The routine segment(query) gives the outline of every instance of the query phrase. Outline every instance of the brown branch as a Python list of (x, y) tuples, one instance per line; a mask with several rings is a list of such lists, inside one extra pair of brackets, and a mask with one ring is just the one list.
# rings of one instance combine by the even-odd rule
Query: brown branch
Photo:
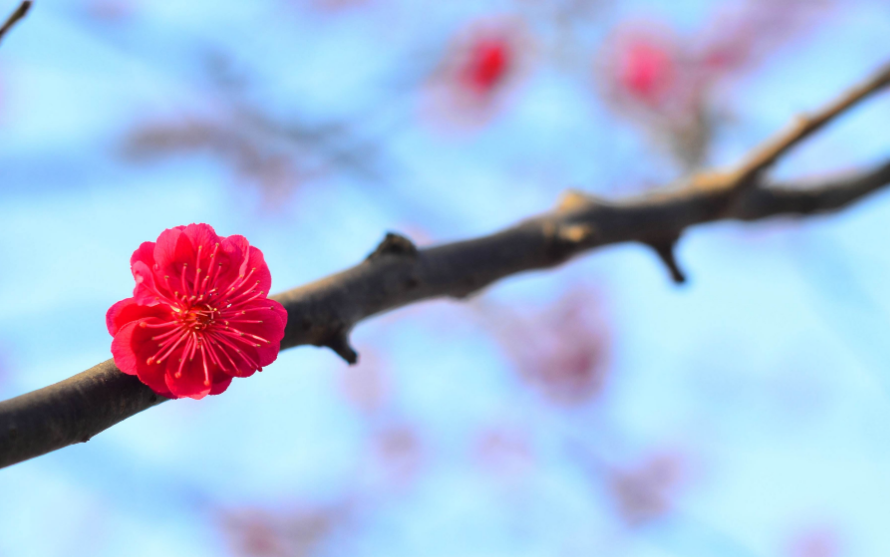
[(669, 272), (672, 280), (678, 284), (686, 283), (686, 278), (685, 274), (681, 269), (676, 259), (675, 250), (676, 245), (679, 240), (679, 236), (649, 243)]
[(31, 7), (32, 3), (30, 0), (26, 0), (14, 11), (0, 27), (0, 43), (8, 31), (22, 19), (26, 16)]
[(867, 79), (848, 90), (813, 114), (808, 116), (804, 115), (797, 117), (790, 126), (755, 148), (737, 168), (729, 173), (714, 175), (710, 178), (717, 178), (716, 182), (709, 185), (733, 189), (745, 189), (756, 184), (761, 174), (795, 146), (815, 133), (840, 116), (871, 96), (890, 86), (890, 63), (883, 66)]
[[(352, 364), (357, 357), (347, 338), (354, 326), (366, 318), (418, 301), (440, 297), (463, 298), (505, 277), (526, 271), (553, 267), (588, 250), (615, 243), (636, 242), (652, 246), (667, 265), (675, 280), (684, 279), (671, 250), (685, 228), (704, 223), (725, 220), (755, 221), (779, 215), (802, 216), (836, 210), (890, 184), (890, 161), (873, 169), (846, 177), (820, 181), (805, 188), (793, 184), (769, 186), (758, 178), (751, 188), (701, 187), (701, 176), (676, 190), (611, 202), (570, 191), (554, 210), (488, 236), (418, 250), (406, 237), (390, 233), (370, 256), (352, 268), (304, 286), (274, 296), (289, 312), (282, 349), (303, 345), (327, 346)], [(82, 373), (51, 386), (0, 403), (0, 468), (88, 439), (112, 425), (165, 400), (131, 376), (123, 375), (110, 359)]]

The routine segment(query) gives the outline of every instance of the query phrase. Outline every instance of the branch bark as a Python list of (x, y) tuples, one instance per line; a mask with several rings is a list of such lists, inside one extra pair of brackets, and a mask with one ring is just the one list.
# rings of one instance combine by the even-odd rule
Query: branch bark
[(823, 128), (837, 118), (871, 96), (890, 86), (890, 64), (886, 64), (867, 79), (856, 85), (833, 101), (827, 104), (815, 113), (809, 116), (803, 115), (796, 118), (788, 128), (754, 150), (731, 175), (735, 188), (744, 188), (754, 184), (759, 176), (792, 148)]
[[(576, 192), (566, 193), (556, 209), (484, 237), (420, 249), (405, 237), (391, 233), (365, 260), (350, 269), (274, 296), (289, 312), (282, 349), (303, 345), (327, 346), (351, 364), (358, 358), (348, 341), (350, 330), (363, 319), (413, 303), (437, 297), (464, 298), (500, 279), (520, 272), (554, 267), (586, 251), (612, 244), (633, 242), (651, 245), (678, 283), (685, 278), (674, 259), (673, 248), (686, 228), (704, 223), (728, 220), (755, 221), (775, 216), (803, 216), (838, 210), (890, 184), (890, 160), (870, 170), (809, 184), (770, 184), (763, 180), (761, 171), (747, 177), (739, 171), (695, 176), (676, 189), (614, 202)], [(122, 374), (110, 359), (62, 382), (0, 403), (0, 468), (88, 439), (120, 421), (166, 400), (131, 376)], [(890, 82), (890, 66), (881, 71), (888, 76), (879, 81), (873, 78), (828, 106), (848, 109), (866, 96), (863, 89), (876, 90)], [(773, 144), (787, 144), (778, 154), (782, 155), (790, 145), (785, 134)], [(753, 160), (763, 160), (763, 148), (754, 151)], [(836, 109), (821, 112), (835, 114)]]
[(32, 3), (30, 0), (26, 0), (20, 4), (20, 5), (7, 19), (0, 27), (0, 42), (1, 42), (9, 30), (22, 19), (26, 16), (31, 7)]

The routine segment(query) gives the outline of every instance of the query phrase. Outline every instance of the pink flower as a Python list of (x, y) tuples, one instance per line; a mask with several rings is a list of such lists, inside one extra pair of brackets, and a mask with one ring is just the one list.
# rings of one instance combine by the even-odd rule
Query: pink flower
[(686, 61), (685, 44), (668, 29), (643, 23), (636, 23), (621, 27), (607, 40), (601, 56), (601, 78), (612, 101), (622, 108), (648, 112), (663, 113), (686, 105), (693, 84), (690, 65)]
[(533, 316), (504, 315), (500, 331), (507, 354), (515, 363), (521, 377), (540, 392), (551, 403), (568, 406), (585, 404), (604, 392), (609, 369), (610, 332), (595, 292), (583, 290), (573, 290), (564, 296), (554, 306)]
[(456, 32), (449, 44), (445, 46), (441, 60), (429, 77), (422, 100), (422, 109), (434, 124), (447, 131), (457, 132), (477, 130), (491, 122), (493, 118), (502, 112), (515, 96), (514, 92), (523, 81), (523, 76), (527, 74), (533, 51), (526, 28), (521, 21), (501, 15), (475, 19)]
[(812, 527), (798, 533), (791, 541), (787, 554), (791, 557), (837, 557), (844, 553), (844, 546), (839, 532), (829, 525), (824, 525)]
[(287, 319), (287, 312), (280, 304), (267, 298), (271, 284), (271, 276), (260, 250), (249, 245), (244, 237), (236, 235), (221, 238), (208, 224), (193, 224), (164, 230), (155, 242), (144, 242), (131, 257), (131, 269), (136, 282), (133, 297), (122, 300), (108, 310), (106, 318), (108, 330), (114, 338), (111, 349), (115, 363), (122, 372), (136, 376), (156, 393), (173, 398), (188, 397), (198, 399), (225, 391), (233, 377), (248, 377), (277, 358)]
[(675, 497), (683, 481), (684, 463), (680, 455), (669, 453), (651, 454), (637, 465), (612, 471), (609, 475), (611, 493), (614, 498), (619, 516), (630, 526), (638, 526), (666, 515), (671, 511)]
[(618, 81), (627, 92), (644, 103), (655, 105), (660, 103), (669, 92), (674, 82), (677, 71), (675, 61), (670, 50), (655, 42), (641, 38), (626, 45), (626, 50), (621, 53), (618, 69)]
[(392, 488), (401, 487), (408, 487), (423, 469), (426, 459), (424, 443), (417, 428), (408, 422), (387, 424), (373, 433), (371, 440), (372, 457), (370, 470), (372, 475), (378, 480)]
[(489, 37), (482, 36), (478, 38), (470, 47), (469, 55), (460, 73), (465, 85), (475, 92), (482, 94), (490, 92), (503, 80), (510, 69), (512, 61), (512, 52), (509, 44), (505, 39), (493, 36)]

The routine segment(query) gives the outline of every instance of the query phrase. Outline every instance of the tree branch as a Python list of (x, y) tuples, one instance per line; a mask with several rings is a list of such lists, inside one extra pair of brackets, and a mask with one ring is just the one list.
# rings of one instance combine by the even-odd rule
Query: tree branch
[[(272, 297), (287, 309), (288, 321), (281, 349), (303, 345), (328, 346), (351, 364), (358, 358), (347, 338), (354, 326), (366, 318), (412, 303), (438, 297), (464, 298), (500, 279), (524, 271), (554, 267), (588, 250), (615, 243), (636, 242), (652, 246), (678, 282), (684, 278), (673, 256), (673, 248), (686, 227), (722, 220), (754, 221), (780, 215), (801, 216), (836, 210), (890, 184), (890, 159), (879, 167), (845, 177), (825, 180), (805, 188), (798, 184), (766, 184), (757, 172), (752, 186), (740, 189), (735, 182), (712, 178), (728, 174), (697, 175), (678, 189), (613, 202), (572, 191), (565, 195), (556, 209), (485, 237), (419, 249), (405, 237), (390, 233), (366, 260), (347, 270)], [(131, 376), (122, 374), (110, 359), (78, 375), (42, 389), (0, 403), (0, 468), (88, 439), (116, 423), (165, 400)], [(832, 103), (820, 116), (821, 125), (855, 103), (850, 100)], [(800, 140), (779, 140), (775, 143), (790, 145)], [(750, 160), (765, 160), (757, 150)], [(862, 98), (861, 86), (851, 98)]]
[(810, 116), (802, 115), (794, 119), (791, 125), (753, 150), (735, 170), (721, 175), (720, 185), (726, 188), (745, 189), (756, 184), (761, 174), (795, 146), (815, 133), (840, 116), (871, 96), (890, 86), (890, 64), (886, 64), (867, 79), (853, 87)]
[(30, 9), (32, 4), (31, 0), (26, 0), (14, 11), (0, 27), (0, 43), (2, 41), (8, 31), (16, 24), (25, 17)]

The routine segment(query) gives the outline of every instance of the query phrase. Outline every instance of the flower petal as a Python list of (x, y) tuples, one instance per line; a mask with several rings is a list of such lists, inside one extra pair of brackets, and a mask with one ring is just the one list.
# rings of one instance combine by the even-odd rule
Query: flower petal
[(245, 254), (248, 246), (246, 239), (241, 236), (234, 235), (220, 238), (220, 250), (217, 258), (220, 268), (216, 275), (214, 286), (218, 288), (221, 294), (225, 294), (238, 278), (241, 266), (245, 258)]
[(139, 317), (130, 318), (129, 314), (135, 314), (134, 307), (141, 307), (136, 304), (134, 298), (126, 298), (112, 305), (106, 313), (106, 325), (109, 332), (112, 336), (116, 335), (122, 325), (134, 320)]
[(162, 292), (155, 280), (155, 275), (145, 263), (141, 261), (136, 261), (131, 268), (136, 283), (133, 293), (135, 299), (139, 304), (148, 306), (157, 305), (162, 301), (162, 297), (169, 296), (165, 288)]
[(156, 324), (162, 322), (156, 318), (149, 318), (143, 320), (131, 321), (120, 328), (114, 337), (111, 349), (114, 361), (117, 366), (123, 373), (136, 376), (145, 384), (157, 393), (168, 397), (172, 396), (164, 380), (164, 365), (148, 364), (146, 360), (156, 352), (156, 343), (150, 339), (158, 329), (139, 326), (143, 321), (147, 324)]
[(136, 261), (140, 261), (146, 264), (151, 269), (153, 268), (155, 263), (154, 254), (155, 242), (143, 242), (136, 251), (132, 254), (130, 262), (132, 266)]
[(220, 242), (220, 238), (216, 233), (212, 226), (203, 223), (197, 224), (192, 223), (182, 229), (182, 234), (187, 237), (195, 248), (202, 246), (204, 251), (205, 256), (209, 256), (210, 251), (216, 244)]
[[(255, 335), (269, 342), (267, 342), (251, 337), (246, 337), (252, 340), (257, 353), (259, 366), (264, 367), (275, 361), (280, 350), (280, 342), (284, 335), (287, 318), (287, 311), (275, 300), (263, 299), (255, 302), (245, 308), (245, 313), (232, 320), (232, 326), (248, 335)], [(246, 321), (262, 321), (262, 323), (247, 323), (237, 322), (241, 316)]]
[(236, 338), (221, 331), (215, 331), (212, 336), (213, 348), (217, 356), (224, 366), (223, 370), (226, 374), (236, 377), (248, 377), (254, 374), (260, 366), (260, 357), (253, 343), (247, 339)]
[(228, 388), (232, 381), (232, 377), (227, 375), (220, 371), (219, 373), (220, 377), (214, 378), (214, 382), (211, 387), (209, 394), (212, 395), (217, 395), (223, 392)]
[(271, 274), (266, 263), (262, 251), (250, 245), (248, 255), (241, 267), (240, 273), (246, 275), (253, 270), (251, 277), (250, 282), (254, 284), (256, 289), (263, 292), (267, 297), (270, 293), (271, 285)]
[[(178, 398), (186, 397), (196, 399), (204, 398), (211, 390), (211, 385), (205, 385), (204, 357), (197, 351), (193, 359), (181, 362), (183, 349), (178, 349), (167, 361), (165, 378), (167, 387)], [(215, 368), (214, 363), (207, 361), (207, 366), (212, 378), (212, 372)], [(176, 377), (181, 365), (182, 372), (180, 376)]]
[(152, 317), (163, 318), (165, 312), (159, 308), (142, 305), (138, 304), (135, 298), (127, 298), (114, 304), (108, 311), (106, 315), (106, 324), (110, 334), (114, 337), (124, 325), (135, 320)]
[(166, 290), (159, 290), (159, 286), (155, 280), (156, 265), (154, 256), (155, 242), (143, 242), (137, 250), (132, 254), (130, 262), (133, 276), (136, 283), (134, 290), (134, 298), (143, 305), (154, 305), (158, 303), (160, 295), (170, 295)]
[(191, 241), (184, 231), (185, 226), (164, 230), (159, 237), (154, 249), (154, 257), (158, 266), (157, 273), (170, 276), (174, 289), (179, 288), (183, 266), (194, 266), (196, 253)]

